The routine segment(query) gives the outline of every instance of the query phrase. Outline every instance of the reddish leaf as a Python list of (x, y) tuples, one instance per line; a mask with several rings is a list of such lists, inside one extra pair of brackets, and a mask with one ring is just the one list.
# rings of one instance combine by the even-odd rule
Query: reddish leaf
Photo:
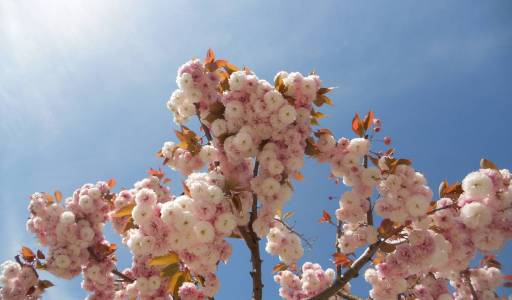
[(327, 134), (328, 135), (332, 135), (332, 133), (329, 129), (323, 128), (322, 128), (318, 130), (314, 133), (315, 136), (319, 138), (323, 135)]
[(30, 248), (23, 246), (21, 250), (21, 252), (22, 256), (25, 261), (30, 262), (34, 261), (35, 257), (36, 257), (34, 253)]
[(51, 204), (55, 201), (53, 196), (50, 194), (45, 192), (43, 193), (42, 193), (49, 204)]
[(33, 286), (32, 286), (27, 290), (26, 295), (26, 296), (30, 296), (35, 292), (36, 288)]
[(116, 180), (113, 178), (112, 178), (108, 180), (107, 183), (108, 186), (111, 190), (116, 184)]
[(320, 88), (317, 92), (317, 94), (324, 95), (322, 94), (326, 94), (330, 92), (336, 88), (333, 87), (324, 87)]
[(54, 285), (51, 281), (47, 280), (39, 280), (38, 283), (39, 288), (43, 290), (50, 287), (54, 286)]
[(62, 194), (61, 192), (57, 190), (57, 191), (54, 192), (55, 199), (60, 203), (62, 200)]
[(332, 105), (333, 103), (331, 99), (325, 95), (323, 94), (317, 94), (317, 96), (313, 101), (314, 104), (319, 107), (323, 105), (324, 104)]
[(298, 171), (294, 173), (294, 177), (297, 181), (301, 181), (304, 180), (304, 176), (300, 171), (299, 173)]
[(276, 273), (288, 269), (288, 267), (284, 262), (283, 264), (282, 262), (277, 264), (273, 267), (272, 272), (272, 273)]
[(216, 64), (218, 68), (224, 68), (228, 75), (239, 70), (239, 68), (233, 64), (230, 63), (226, 60), (218, 60), (214, 63)]
[(327, 211), (323, 210), (323, 212), (322, 216), (319, 221), (319, 223), (322, 223), (327, 222), (332, 224), (333, 223), (332, 219), (330, 215)]
[(152, 176), (156, 176), (157, 177), (161, 180), (165, 175), (162, 170), (158, 169), (160, 170), (153, 169), (151, 168), (147, 173)]
[(491, 161), (484, 158), (483, 157), (480, 161), (480, 168), (483, 169), (489, 169), (498, 170), (498, 167)]
[(206, 57), (204, 61), (204, 64), (208, 64), (213, 63), (215, 59), (215, 55), (213, 50), (210, 47), (207, 51)]
[(200, 139), (195, 132), (184, 126), (183, 126), (181, 131), (175, 130), (175, 132), (177, 137), (180, 141), (180, 145), (179, 146), (180, 148), (188, 150), (193, 155), (195, 155), (199, 153), (201, 149), (201, 145), (199, 143)]
[(365, 118), (363, 122), (363, 126), (365, 130), (368, 130), (373, 123), (374, 117), (374, 113), (373, 111), (369, 111)]
[(378, 229), (379, 234), (384, 237), (389, 237), (393, 230), (393, 222), (389, 219), (383, 219)]
[(40, 259), (45, 259), (45, 255), (44, 254), (41, 250), (37, 250), (37, 258)]
[(343, 266), (348, 267), (352, 264), (352, 262), (347, 256), (342, 253), (341, 253), (338, 252), (333, 254), (333, 262), (335, 265), (339, 265)]
[(362, 122), (359, 116), (360, 115), (356, 113), (352, 121), (352, 129), (354, 133), (360, 137), (363, 137), (364, 135), (364, 130)]
[(453, 199), (458, 199), (459, 197), (463, 192), (461, 183), (457, 182), (451, 185), (445, 180), (440, 184), (439, 189), (439, 194), (441, 198), (445, 197)]
[(183, 182), (182, 181), (182, 185), (184, 194), (190, 197), (191, 197), (191, 193), (190, 190), (187, 185)]
[(313, 138), (308, 138), (307, 137), (306, 142), (305, 154), (313, 157), (319, 154), (320, 154), (320, 149), (319, 151), (318, 147), (314, 141)]
[(495, 267), (499, 269), (501, 269), (502, 265), (496, 258), (494, 255), (488, 255), (484, 257), (483, 257), (480, 262), (480, 265), (490, 267)]
[(385, 153), (385, 156), (390, 156), (394, 154), (395, 153), (395, 149), (393, 148), (388, 149)]

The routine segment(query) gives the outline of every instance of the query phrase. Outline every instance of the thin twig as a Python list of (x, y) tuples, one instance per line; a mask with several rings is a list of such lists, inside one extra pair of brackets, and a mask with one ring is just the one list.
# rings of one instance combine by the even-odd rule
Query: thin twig
[(295, 234), (306, 244), (309, 249), (312, 249), (313, 245), (312, 244), (308, 239), (304, 237), (304, 235), (300, 233), (295, 230), (288, 224), (281, 219), (277, 218), (274, 218), (274, 220), (280, 223), (284, 226), (291, 232)]

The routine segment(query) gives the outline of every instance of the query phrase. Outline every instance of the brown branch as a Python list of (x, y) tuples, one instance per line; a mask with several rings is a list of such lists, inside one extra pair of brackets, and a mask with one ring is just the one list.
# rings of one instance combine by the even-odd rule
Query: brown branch
[[(263, 290), (262, 273), (261, 266), (262, 262), (260, 254), (259, 243), (259, 238), (254, 231), (252, 226), (257, 217), (257, 196), (253, 191), (253, 199), (252, 206), (250, 214), (250, 219), (247, 227), (243, 226), (238, 227), (241, 235), (249, 249), (251, 254), (251, 259), (252, 269), (250, 272), (253, 282), (253, 293), (252, 300), (261, 300), (263, 296)], [(253, 171), (253, 177), (257, 176), (259, 168), (259, 163), (256, 159)]]
[[(349, 281), (358, 276), (361, 268), (372, 259), (373, 255), (377, 252), (380, 247), (387, 239), (381, 239), (375, 243), (370, 245), (358, 259), (354, 261), (350, 267), (342, 276), (337, 278), (331, 286), (319, 294), (309, 299), (312, 300), (326, 300), (328, 299), (342, 289)], [(390, 236), (399, 233), (405, 226), (401, 226), (394, 230), (394, 231)]]
[[(238, 226), (241, 235), (249, 249), (251, 254), (252, 269), (250, 272), (253, 282), (253, 300), (261, 300), (263, 296), (263, 287), (261, 265), (262, 262), (260, 254), (259, 243), (259, 238), (253, 230), (252, 226), (257, 217), (257, 196), (253, 191), (253, 199), (249, 222), (247, 227), (242, 226)], [(196, 113), (202, 129), (210, 144), (212, 140), (212, 136), (208, 128), (201, 120), (199, 112), (199, 106), (196, 104)], [(253, 173), (253, 177), (258, 176), (259, 165), (259, 161), (255, 159), (255, 163)]]
[(440, 211), (446, 209), (458, 207), (456, 203), (448, 205), (441, 207), (437, 208), (432, 210), (427, 213), (429, 215), (434, 213), (438, 211)]
[(363, 298), (356, 296), (342, 290), (339, 291), (335, 294), (338, 295), (343, 298), (341, 299), (352, 300), (363, 300)]
[(196, 110), (196, 114), (198, 118), (198, 120), (205, 135), (209, 143), (212, 141), (212, 136), (209, 129), (201, 120), (199, 110), (199, 104), (197, 103), (195, 104)]
[[(339, 238), (341, 237), (342, 233), (342, 221), (338, 220), (337, 222), (336, 233), (336, 239), (335, 243), (336, 253), (341, 253), (341, 249), (339, 245)], [(336, 267), (336, 278), (337, 278), (341, 277), (342, 273), (342, 266), (341, 264), (337, 264)]]
[(470, 276), (470, 272), (467, 268), (466, 270), (461, 272), (461, 274), (465, 280), (467, 285), (469, 286), (473, 300), (478, 300), (478, 296), (476, 291), (474, 288), (474, 287), (471, 282)]
[[(249, 222), (248, 227), (251, 232), (253, 231), (252, 226), (254, 222), (257, 218), (257, 197), (256, 193), (253, 192), (253, 197), (252, 206), (250, 214), (250, 218)], [(253, 177), (257, 177), (259, 169), (259, 162), (260, 161), (256, 160), (255, 161), (253, 172)]]
[[(367, 224), (371, 226), (373, 226), (374, 223), (373, 218), (372, 205), (371, 201), (371, 197), (368, 197), (367, 199), (369, 203), (369, 208), (367, 212)], [(365, 169), (368, 168), (368, 155), (365, 155), (364, 158), (363, 165)], [(366, 134), (365, 139), (368, 139), (368, 135), (367, 136)]]
[(121, 278), (125, 281), (131, 283), (133, 283), (135, 280), (122, 273), (115, 268), (110, 272), (113, 273), (115, 275), (116, 275)]
[(239, 226), (238, 228), (242, 237), (245, 241), (251, 253), (251, 257), (252, 269), (250, 272), (253, 282), (253, 300), (261, 300), (263, 295), (263, 287), (261, 265), (262, 261), (260, 256), (259, 243), (259, 239), (252, 229), (252, 227), (249, 232), (245, 226)]

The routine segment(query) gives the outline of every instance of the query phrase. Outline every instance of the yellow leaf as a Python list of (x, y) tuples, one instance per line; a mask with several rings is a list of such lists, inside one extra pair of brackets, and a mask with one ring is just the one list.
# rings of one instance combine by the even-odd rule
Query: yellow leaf
[(54, 192), (55, 198), (57, 201), (58, 202), (60, 203), (62, 200), (62, 194), (61, 192), (57, 190), (57, 191)]
[(162, 256), (156, 257), (150, 260), (149, 265), (152, 266), (156, 266), (167, 265), (179, 262), (180, 261), (178, 255), (174, 252), (170, 252), (169, 254)]
[(175, 273), (174, 273), (169, 280), (167, 287), (167, 292), (174, 295), (176, 290), (178, 290), (179, 286), (178, 287), (178, 282), (181, 278), (182, 281), (184, 277), (184, 273), (183, 271), (179, 271)]
[(285, 213), (283, 219), (285, 220), (293, 216), (294, 214), (294, 212), (292, 211), (288, 211), (290, 212)]
[(304, 180), (304, 175), (300, 172), (295, 172), (294, 174), (294, 178), (298, 181), (300, 181)]
[(276, 214), (281, 220), (282, 214), (282, 209), (281, 207), (277, 207), (276, 210)]
[(131, 216), (133, 208), (135, 207), (135, 204), (129, 204), (119, 209), (113, 216), (119, 218), (127, 216)]

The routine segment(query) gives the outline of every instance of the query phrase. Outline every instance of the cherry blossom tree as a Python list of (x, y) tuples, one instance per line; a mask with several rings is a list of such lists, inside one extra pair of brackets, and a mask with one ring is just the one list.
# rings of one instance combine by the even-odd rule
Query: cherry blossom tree
[[(495, 255), (512, 236), (512, 196), (511, 173), (482, 158), (479, 169), (465, 176), (460, 183), (441, 182), (438, 198), (428, 185), (426, 178), (412, 167), (412, 160), (394, 157), (394, 149), (374, 149), (375, 144), (391, 145), (390, 137), (378, 138), (383, 123), (370, 111), (363, 118), (356, 114), (351, 124), (355, 137), (336, 139), (328, 129), (315, 127), (324, 116), (318, 109), (333, 102), (327, 95), (333, 88), (323, 87), (318, 75), (282, 72), (276, 74), (273, 84), (259, 78), (248, 68), (240, 69), (226, 60), (216, 58), (210, 49), (204, 61), (193, 59), (178, 69), (176, 89), (166, 104), (179, 128), (176, 132), (177, 140), (165, 142), (157, 154), (167, 166), (183, 175), (183, 192), (173, 195), (167, 185), (170, 181), (161, 170), (151, 169), (148, 177), (136, 182), (132, 188), (114, 191), (115, 180), (84, 184), (65, 200), (60, 193), (34, 193), (30, 199), (27, 228), (47, 251), (23, 248), (14, 260), (2, 263), (0, 299), (37, 299), (53, 284), (38, 275), (43, 270), (65, 279), (83, 276), (82, 287), (90, 293), (89, 299), (213, 299), (221, 283), (215, 272), (219, 263), (228, 262), (232, 252), (229, 239), (243, 239), (251, 254), (252, 299), (262, 299), (263, 287), (262, 274), (261, 247), (281, 260), (274, 268), (274, 280), (281, 287), (276, 292), (284, 299), (361, 299), (351, 293), (350, 282), (364, 272), (364, 278), (372, 287), (368, 295), (373, 299), (500, 299), (495, 289), (501, 285), (511, 286), (512, 277), (502, 274)], [(297, 263), (304, 253), (302, 242), (308, 242), (288, 222), (292, 214), (283, 212), (283, 207), (293, 194), (293, 185), (302, 180), (301, 170), (306, 156), (331, 166), (331, 179), (342, 183), (350, 189), (342, 194), (336, 212), (324, 211), (320, 221), (335, 227), (336, 242), (333, 248), (334, 270), (309, 261), (298, 267)], [(116, 268), (116, 245), (106, 239), (102, 229), (107, 221), (111, 223), (133, 255), (131, 267), (122, 271)], [(479, 264), (473, 264), (477, 252), (484, 256)], [(186, 126), (191, 122), (199, 131)]]

